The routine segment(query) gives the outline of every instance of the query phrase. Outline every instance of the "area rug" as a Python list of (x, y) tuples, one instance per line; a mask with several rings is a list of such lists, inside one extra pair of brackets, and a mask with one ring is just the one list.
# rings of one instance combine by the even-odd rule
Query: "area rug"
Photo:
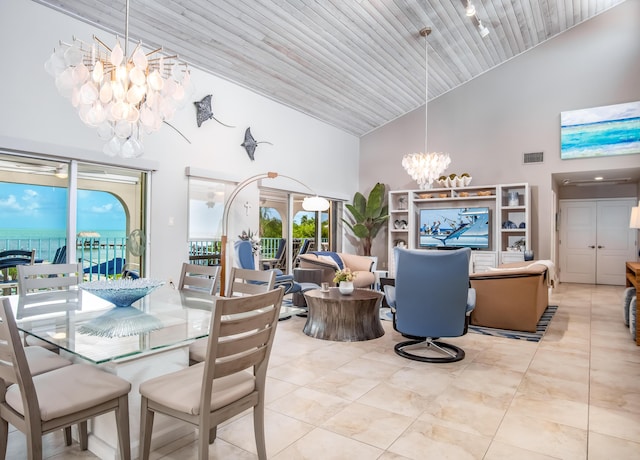
[(469, 331), (480, 334), (523, 340), (534, 342), (538, 342), (542, 339), (553, 316), (559, 307), (550, 305), (546, 309), (542, 315), (537, 325), (536, 332), (529, 332), (501, 329), (471, 325), (469, 325)]
[[(475, 333), (486, 335), (537, 342), (541, 340), (546, 331), (549, 324), (553, 316), (557, 310), (559, 306), (548, 306), (542, 315), (537, 325), (536, 332), (529, 332), (501, 329), (473, 325), (469, 325), (469, 331)], [(381, 320), (392, 321), (392, 315), (389, 308), (381, 308), (380, 316)]]

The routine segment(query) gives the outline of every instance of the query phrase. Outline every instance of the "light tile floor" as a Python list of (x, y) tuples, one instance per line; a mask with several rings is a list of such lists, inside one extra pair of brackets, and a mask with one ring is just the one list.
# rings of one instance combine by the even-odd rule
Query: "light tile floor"
[[(534, 343), (472, 334), (449, 340), (465, 349), (467, 357), (461, 362), (444, 365), (428, 364), (406, 360), (394, 354), (393, 345), (402, 338), (384, 321), (386, 334), (377, 340), (354, 343), (328, 342), (307, 337), (301, 332), (305, 319), (297, 317), (279, 323), (267, 384), (266, 432), (268, 456), (272, 460), (331, 459), (367, 460), (482, 459), (562, 459), (619, 460), (640, 458), (640, 353), (622, 322), (622, 287), (562, 284), (554, 291), (551, 303), (560, 305), (542, 342)], [(210, 459), (256, 459), (251, 413), (235, 418), (219, 428), (217, 441), (210, 447)], [(80, 452), (77, 444), (65, 449), (61, 432), (45, 436), (45, 459), (94, 459), (90, 453)], [(153, 451), (152, 459), (180, 460), (197, 457), (195, 434)], [(7, 459), (26, 458), (23, 434), (11, 431)]]

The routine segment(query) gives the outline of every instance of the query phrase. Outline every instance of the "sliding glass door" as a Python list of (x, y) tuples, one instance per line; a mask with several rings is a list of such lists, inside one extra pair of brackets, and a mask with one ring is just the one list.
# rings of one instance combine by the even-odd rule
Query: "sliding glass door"
[(39, 158), (35, 156), (21, 155), (0, 152), (0, 250), (13, 249), (35, 249), (37, 262), (61, 263), (69, 261), (77, 261), (82, 263), (86, 279), (119, 277), (126, 266), (144, 275), (144, 254), (146, 246), (146, 184), (148, 172), (63, 159)]

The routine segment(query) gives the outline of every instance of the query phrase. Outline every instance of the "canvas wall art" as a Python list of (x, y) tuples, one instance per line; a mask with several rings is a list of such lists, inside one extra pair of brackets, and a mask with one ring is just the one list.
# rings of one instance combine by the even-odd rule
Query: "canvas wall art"
[(570, 159), (587, 158), (640, 153), (640, 101), (571, 111), (561, 112), (561, 159)]

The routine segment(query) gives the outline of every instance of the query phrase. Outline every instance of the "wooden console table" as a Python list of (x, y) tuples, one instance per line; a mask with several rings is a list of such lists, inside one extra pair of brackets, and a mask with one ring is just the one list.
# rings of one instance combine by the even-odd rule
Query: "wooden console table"
[[(640, 262), (626, 262), (626, 287), (635, 287), (637, 294), (640, 290)], [(640, 308), (636, 301), (636, 345), (640, 346)]]

